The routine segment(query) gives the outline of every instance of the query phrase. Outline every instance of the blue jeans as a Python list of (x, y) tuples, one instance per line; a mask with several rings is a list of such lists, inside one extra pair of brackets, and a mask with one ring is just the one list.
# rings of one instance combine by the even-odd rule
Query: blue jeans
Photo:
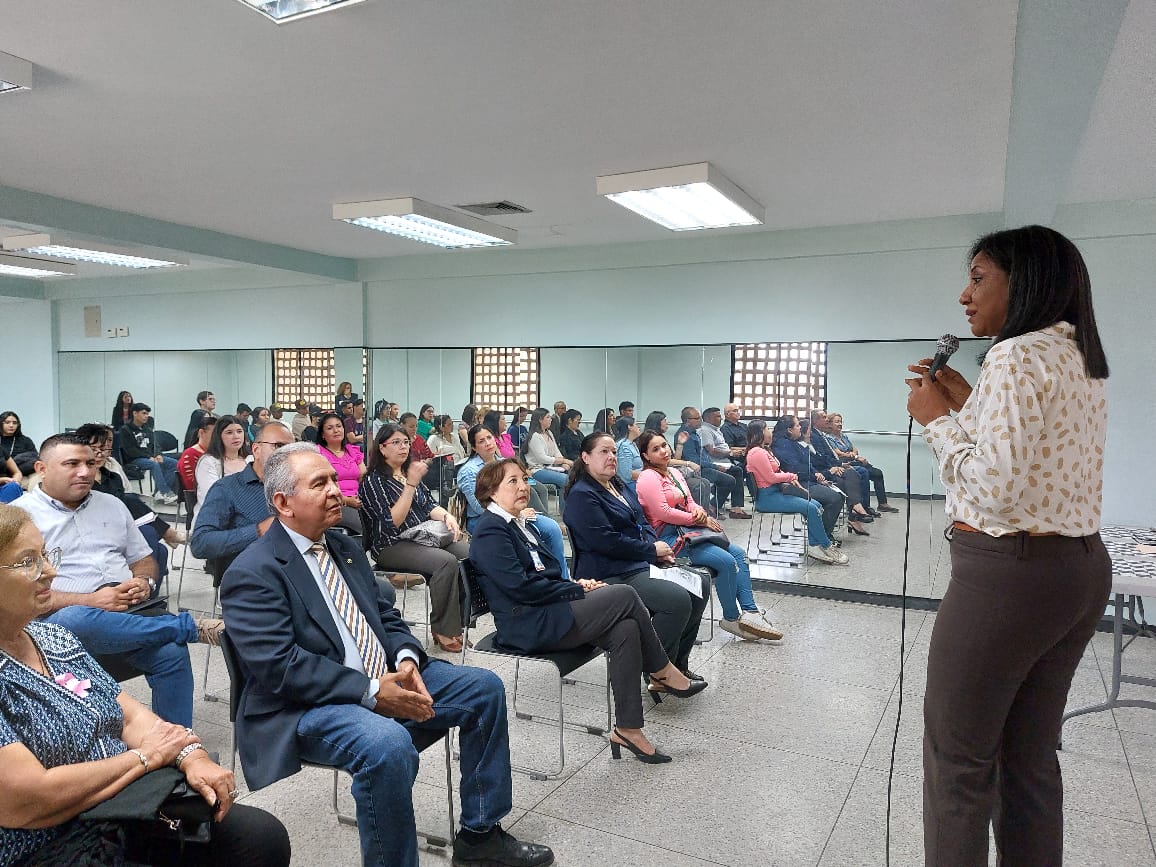
[(363, 864), (384, 867), (415, 867), (419, 864), (412, 801), (412, 788), (420, 760), (407, 729), (440, 729), (459, 726), (461, 777), (460, 793), (461, 827), (478, 832), (486, 832), (511, 811), (512, 792), (505, 689), (501, 679), (490, 671), (431, 660), (420, 673), (434, 701), (435, 716), (427, 722), (401, 721), (381, 716), (359, 704), (338, 704), (315, 707), (305, 712), (297, 725), (298, 749), (303, 760), (344, 769), (353, 775), (352, 792), (356, 805)]
[(44, 618), (49, 622), (62, 626), (73, 632), (90, 655), (123, 654), (132, 666), (144, 672), (152, 692), (152, 710), (163, 719), (184, 726), (192, 726), (193, 673), (186, 644), (197, 641), (197, 628), (190, 614), (147, 616), (110, 611), (86, 606), (73, 605), (63, 608)]
[[(570, 581), (570, 576), (565, 554), (563, 539), (560, 527), (557, 521), (540, 511), (533, 522), (542, 537), (546, 547), (555, 557), (561, 565), (561, 577)], [(473, 532), (481, 515), (466, 518), (466, 528), (468, 532)]]
[(169, 456), (161, 456), (163, 461), (159, 463), (150, 458), (137, 458), (132, 460), (131, 464), (151, 474), (156, 492), (160, 494), (175, 494), (176, 489), (177, 461)]
[[(704, 543), (693, 546), (687, 544), (681, 552), (689, 556), (692, 565), (712, 569), (716, 574), (714, 581), (716, 593), (725, 619), (736, 620), (740, 615), (740, 606), (743, 611), (757, 611), (752, 589), (746, 550), (733, 543), (725, 550), (713, 544)], [(677, 542), (678, 533), (669, 526), (660, 539), (672, 546)]]
[(817, 501), (805, 498), (802, 494), (786, 494), (776, 487), (759, 488), (755, 503), (756, 511), (763, 513), (777, 513), (802, 514), (807, 516), (808, 544), (826, 548), (832, 543), (823, 523), (823, 511)]
[(541, 484), (546, 484), (556, 486), (558, 491), (559, 505), (559, 512), (563, 512), (565, 502), (563, 492), (569, 477), (564, 473), (560, 471), (546, 468), (542, 468), (535, 471), (531, 474), (533, 479)]

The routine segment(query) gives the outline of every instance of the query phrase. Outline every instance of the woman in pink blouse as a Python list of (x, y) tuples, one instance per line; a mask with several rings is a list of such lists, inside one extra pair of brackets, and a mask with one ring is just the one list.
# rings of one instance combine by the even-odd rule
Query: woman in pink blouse
[(646, 431), (636, 441), (644, 467), (638, 478), (636, 492), (646, 518), (660, 540), (666, 542), (682, 556), (688, 556), (693, 565), (705, 567), (715, 572), (715, 589), (723, 611), (720, 628), (745, 640), (780, 640), (784, 634), (772, 626), (755, 604), (745, 549), (730, 542), (726, 548), (706, 541), (691, 545), (688, 540), (679, 551), (679, 536), (696, 528), (722, 533), (723, 526), (694, 501), (682, 473), (670, 466), (671, 450), (664, 437), (653, 431)]
[(358, 486), (367, 471), (361, 450), (357, 446), (346, 443), (346, 433), (342, 417), (334, 413), (327, 413), (320, 420), (317, 426), (316, 442), (321, 455), (327, 459), (336, 471), (343, 501), (341, 526), (358, 534), (362, 532), (360, 514), (361, 502), (358, 496)]

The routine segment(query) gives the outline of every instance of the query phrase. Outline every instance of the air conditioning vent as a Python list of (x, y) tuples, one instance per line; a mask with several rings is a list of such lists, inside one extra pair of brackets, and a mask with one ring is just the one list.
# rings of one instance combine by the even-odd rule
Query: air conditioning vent
[(504, 200), (495, 202), (458, 205), (459, 209), (477, 214), (481, 216), (495, 216), (513, 214), (522, 214), (531, 213), (530, 209), (509, 201)]

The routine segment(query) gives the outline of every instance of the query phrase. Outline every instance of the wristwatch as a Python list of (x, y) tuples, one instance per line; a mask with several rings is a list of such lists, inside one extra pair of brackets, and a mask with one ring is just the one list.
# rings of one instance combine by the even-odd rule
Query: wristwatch
[(150, 596), (156, 593), (157, 586), (156, 582), (151, 578), (146, 578), (150, 593)]

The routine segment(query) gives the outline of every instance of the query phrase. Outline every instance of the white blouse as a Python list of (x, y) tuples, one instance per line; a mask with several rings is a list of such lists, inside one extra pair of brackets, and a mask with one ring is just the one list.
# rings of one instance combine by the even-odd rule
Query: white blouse
[(1064, 321), (1047, 328), (1002, 341), (989, 349), (973, 391), (956, 417), (941, 417), (930, 422), (923, 435), (939, 461), (946, 492), (946, 515), (996, 537), (1024, 531), (1078, 537), (1096, 533), (1100, 528), (1102, 469), (1107, 416), (1103, 381), (1087, 377), (1083, 357), (1074, 340), (1075, 328)]
[(532, 471), (555, 465), (562, 460), (562, 455), (551, 432), (542, 432), (537, 435), (530, 435), (526, 448), (525, 458), (528, 466)]

